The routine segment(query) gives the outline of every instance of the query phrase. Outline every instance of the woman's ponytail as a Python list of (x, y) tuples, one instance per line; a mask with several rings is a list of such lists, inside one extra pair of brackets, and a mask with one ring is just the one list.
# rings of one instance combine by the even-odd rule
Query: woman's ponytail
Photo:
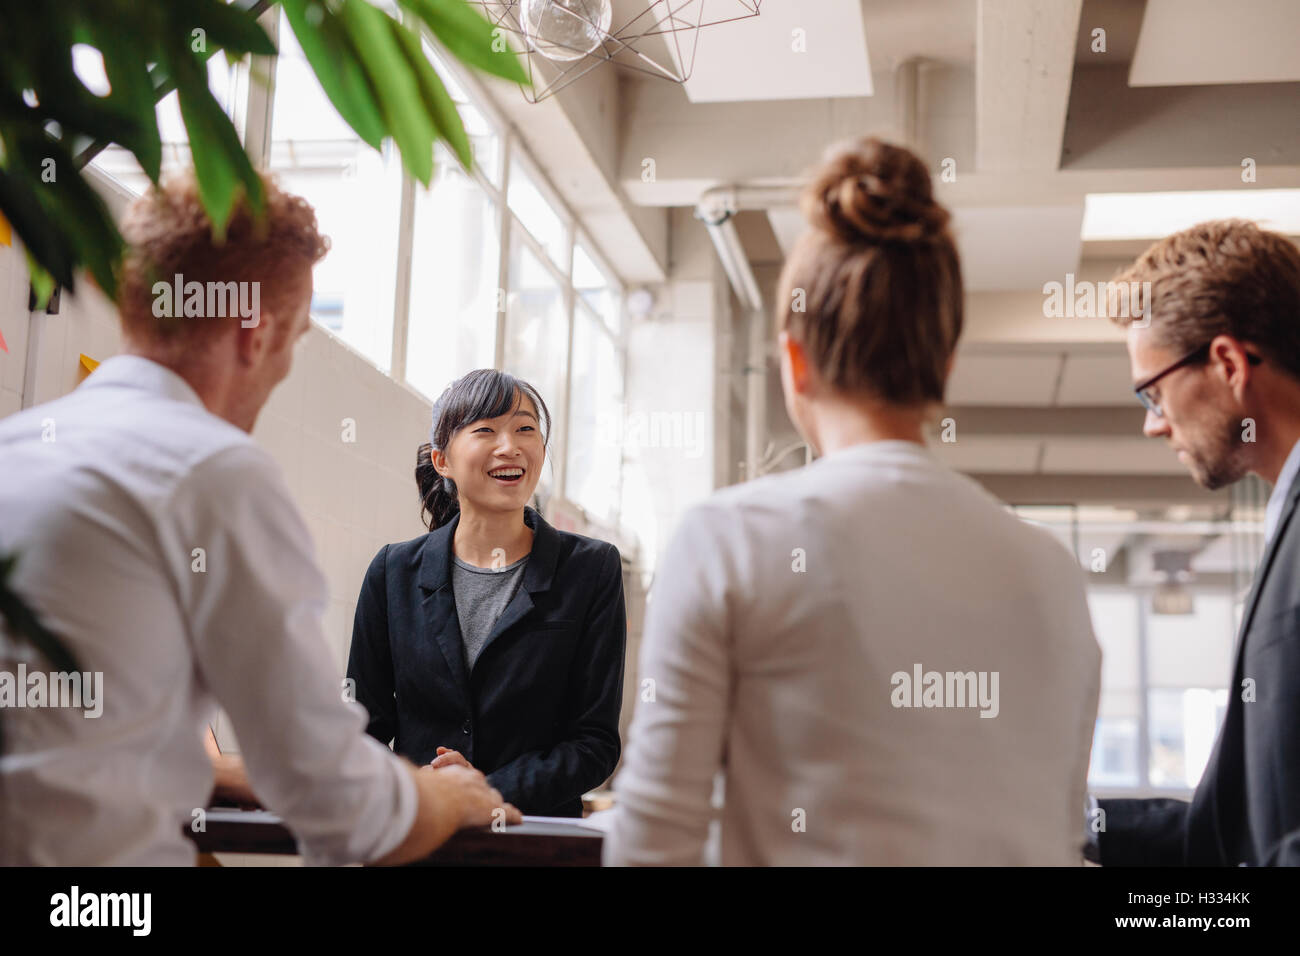
[(415, 474), (422, 506), (422, 519), (430, 531), (434, 530), (444, 525), (454, 517), (459, 509), (458, 497), (453, 482), (438, 473), (432, 462), (432, 445), (427, 442), (418, 447)]

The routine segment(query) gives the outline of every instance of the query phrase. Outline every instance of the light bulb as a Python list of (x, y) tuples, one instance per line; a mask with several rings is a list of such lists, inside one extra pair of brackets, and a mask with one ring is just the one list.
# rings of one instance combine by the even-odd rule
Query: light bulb
[(523, 0), (521, 21), (530, 47), (538, 53), (554, 61), (565, 62), (574, 61), (594, 51), (608, 34), (612, 18), (611, 0)]

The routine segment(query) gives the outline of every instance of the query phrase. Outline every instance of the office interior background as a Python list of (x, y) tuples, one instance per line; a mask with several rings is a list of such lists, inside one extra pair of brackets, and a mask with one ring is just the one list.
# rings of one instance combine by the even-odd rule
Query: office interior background
[[(390, 142), (380, 154), (359, 140), (328, 103), (277, 7), (264, 17), (280, 55), (209, 63), (211, 83), (254, 159), (313, 204), (333, 249), (316, 268), (311, 330), (253, 434), (278, 460), (310, 528), (333, 595), (325, 621), (330, 653), (343, 675), (356, 595), (368, 562), (382, 545), (422, 531), (412, 471), (434, 399), (453, 378), (474, 367), (503, 367), (536, 385), (556, 418), (540, 500), (553, 525), (615, 541), (624, 556), (629, 622), (623, 731), (635, 706), (640, 628), (658, 557), (684, 508), (722, 486), (806, 463), (810, 454), (786, 417), (774, 355), (776, 274), (803, 222), (795, 205), (800, 176), (832, 141), (869, 134), (912, 145), (930, 164), (938, 200), (953, 210), (966, 286), (966, 328), (931, 450), (977, 480), (1024, 520), (1045, 526), (1078, 558), (1105, 662), (1089, 783), (1096, 794), (1187, 796), (1199, 779), (1225, 708), (1235, 629), (1260, 546), (1266, 487), (1254, 480), (1212, 494), (1197, 487), (1162, 442), (1143, 438), (1121, 330), (1102, 317), (1048, 314), (1046, 284), (1107, 280), (1155, 239), (1204, 219), (1240, 215), (1296, 238), (1300, 234), (1299, 5), (1283, 0), (762, 0), (761, 15), (699, 30), (691, 75), (683, 84), (604, 64), (535, 103), (505, 82), (469, 75), (428, 45), (471, 133), (478, 165), (468, 174), (439, 145), (435, 181), (427, 192), (406, 174)], [(86, 282), (51, 314), (29, 312), (26, 260), (13, 244), (0, 246), (0, 416), (61, 396), (121, 346), (114, 308)], [(110, 147), (94, 160), (92, 180), (118, 213), (148, 184), (128, 152)], [(167, 167), (190, 162), (175, 95), (159, 104)], [(77, 64), (86, 83), (102, 82), (102, 64), (91, 50)], [(647, 53), (673, 58), (670, 36), (646, 37)], [(613, 17), (627, 21), (646, 0), (613, 0)], [(239, 749), (225, 722), (216, 729), (223, 749)]]

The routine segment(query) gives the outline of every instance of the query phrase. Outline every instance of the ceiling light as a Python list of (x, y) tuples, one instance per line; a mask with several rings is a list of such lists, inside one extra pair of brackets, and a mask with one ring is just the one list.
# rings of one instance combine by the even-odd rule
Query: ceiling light
[(604, 63), (684, 84), (694, 69), (699, 30), (758, 16), (762, 0), (689, 0), (629, 0), (626, 15), (621, 3), (619, 21), (613, 22), (612, 0), (471, 0), (497, 28), (518, 37), (530, 84), (521, 90), (528, 102), (538, 103)]
[(612, 6), (609, 0), (522, 0), (522, 24), (529, 48), (556, 62), (573, 61), (593, 52), (607, 37), (612, 18)]
[(1237, 218), (1254, 221), (1262, 228), (1290, 235), (1300, 235), (1300, 189), (1234, 189), (1215, 191), (1157, 192), (1137, 193), (1095, 193), (1086, 195), (1082, 228), (1082, 240), (1089, 241), (1142, 239), (1159, 239), (1207, 220)]

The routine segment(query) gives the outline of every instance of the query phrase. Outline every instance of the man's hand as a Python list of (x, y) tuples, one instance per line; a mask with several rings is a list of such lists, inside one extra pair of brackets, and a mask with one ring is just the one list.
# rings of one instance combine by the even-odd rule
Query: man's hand
[(439, 783), (439, 798), (446, 801), (445, 806), (458, 808), (460, 812), (456, 828), (492, 825), (503, 810), (505, 823), (522, 824), (522, 815), (518, 809), (505, 801), (501, 793), (490, 785), (482, 772), (471, 767), (467, 763), (463, 766), (453, 764), (442, 767), (437, 774), (429, 773)]
[(416, 783), (418, 798), (416, 819), (402, 843), (376, 862), (380, 865), (401, 864), (426, 857), (451, 836), (458, 829), (475, 826), (488, 826), (503, 818), (508, 825), (522, 823), (522, 815), (518, 809), (505, 801), (501, 793), (487, 783), (486, 777), (479, 771), (470, 767), (455, 765), (442, 767), (435, 772), (428, 766), (419, 768), (406, 764)]
[(473, 769), (471, 765), (464, 756), (457, 751), (446, 747), (438, 746), (435, 758), (428, 766), (433, 769), (439, 769), (450, 766), (457, 765)]

